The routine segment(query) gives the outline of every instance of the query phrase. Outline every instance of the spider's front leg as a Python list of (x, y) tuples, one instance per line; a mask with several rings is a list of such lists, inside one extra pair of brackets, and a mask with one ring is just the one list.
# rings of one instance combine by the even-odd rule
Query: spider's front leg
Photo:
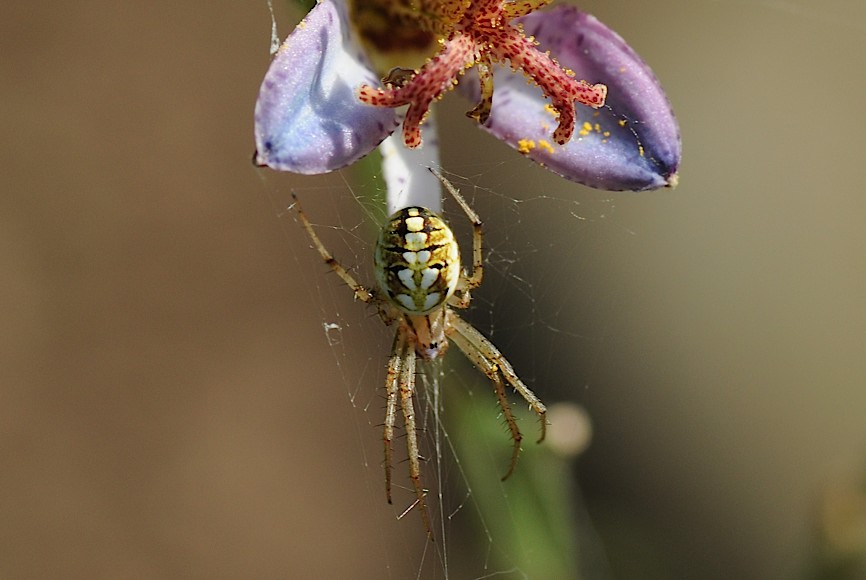
[(513, 440), (513, 448), (512, 455), (508, 470), (500, 480), (504, 481), (510, 477), (516, 466), (521, 449), (522, 435), (518, 427), (505, 391), (499, 370), (495, 363), (489, 360), (476, 349), (459, 333), (452, 333), (449, 338), (479, 370), (483, 372), (493, 384), (497, 400)]
[(392, 504), (391, 484), (392, 482), (393, 454), (392, 440), (393, 441), (399, 385), (405, 353), (406, 341), (406, 336), (401, 326), (397, 331), (388, 365), (386, 383), (386, 408), (383, 437), (384, 447), (384, 462), (386, 495), (387, 503)]
[(519, 454), (522, 437), (504, 391), (502, 377), (522, 396), (539, 417), (541, 424), (541, 433), (538, 443), (544, 440), (546, 433), (546, 407), (540, 400), (517, 376), (511, 365), (498, 349), (476, 329), (451, 310), (447, 310), (447, 337), (453, 341), (469, 360), (493, 382), (498, 401), (512, 437), (514, 444), (510, 466), (503, 480), (508, 478), (514, 470)]
[(416, 356), (413, 344), (407, 344), (399, 379), (400, 402), (404, 418), (405, 431), (410, 475), (416, 494), (416, 502), (430, 540), (434, 539), (425, 500), (427, 492), (423, 487), (421, 479), (420, 458), (416, 429), (414, 402)]
[(416, 431), (413, 397), (415, 386), (415, 366), (416, 358), (413, 345), (408, 338), (406, 328), (401, 324), (398, 328), (388, 365), (386, 384), (386, 410), (383, 435), (386, 496), (388, 503), (392, 503), (393, 442), (398, 398), (404, 418), (410, 476), (416, 493), (416, 500), (407, 512), (417, 504), (428, 535), (432, 541), (433, 536), (425, 501), (426, 493), (421, 483), (420, 464), (420, 455)]

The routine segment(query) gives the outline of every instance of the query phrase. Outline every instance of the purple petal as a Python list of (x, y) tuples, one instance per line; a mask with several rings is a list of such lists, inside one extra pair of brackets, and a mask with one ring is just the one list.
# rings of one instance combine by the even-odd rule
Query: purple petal
[(557, 124), (555, 116), (544, 108), (546, 102), (538, 87), (527, 85), (524, 76), (504, 69), (497, 71), (492, 115), (485, 129), (527, 154), (532, 159), (568, 179), (594, 187), (609, 190), (646, 190), (675, 185), (681, 150), (678, 126), (664, 92), (650, 69), (619, 36), (592, 16), (567, 5), (549, 11), (533, 13), (521, 19), (526, 36), (535, 36), (541, 50), (549, 50), (562, 66), (574, 71), (577, 79), (606, 84), (608, 88), (607, 106), (597, 111), (582, 105), (576, 104), (577, 121), (574, 136), (565, 146), (557, 146), (550, 137)]
[(319, 2), (289, 36), (276, 55), (262, 83), (255, 111), (256, 163), (275, 169), (307, 174), (324, 173), (348, 165), (367, 154), (397, 127), (397, 115), (393, 109), (367, 106), (357, 99), (356, 90), (363, 83), (378, 85), (378, 81), (351, 37), (344, 2), (325, 0)]

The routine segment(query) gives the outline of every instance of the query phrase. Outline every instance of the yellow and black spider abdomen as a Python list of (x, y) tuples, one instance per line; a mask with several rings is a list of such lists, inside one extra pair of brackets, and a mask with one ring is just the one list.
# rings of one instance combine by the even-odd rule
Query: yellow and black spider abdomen
[(380, 233), (375, 250), (375, 273), (379, 287), (388, 299), (403, 312), (412, 315), (423, 315), (441, 307), (455, 291), (461, 272), (459, 249), (452, 231), (444, 220), (431, 211), (420, 207), (411, 207), (399, 211), (390, 217)]

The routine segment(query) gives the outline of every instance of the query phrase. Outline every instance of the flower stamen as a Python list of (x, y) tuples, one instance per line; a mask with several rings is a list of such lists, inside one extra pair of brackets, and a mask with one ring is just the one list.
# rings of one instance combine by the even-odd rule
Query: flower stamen
[[(449, 4), (448, 18), (439, 21), (435, 32), (442, 34), (440, 51), (409, 78), (402, 77), (397, 84), (386, 83), (385, 89), (362, 85), (357, 95), (361, 101), (373, 106), (390, 107), (410, 105), (403, 123), (404, 144), (411, 149), (421, 145), (420, 129), (431, 103), (456, 85), (457, 79), (467, 68), (476, 67), (480, 80), (481, 100), (467, 115), (482, 124), (487, 122), (492, 107), (493, 89), (492, 64), (507, 62), (514, 71), (521, 71), (539, 86), (558, 114), (559, 124), (553, 134), (554, 141), (562, 146), (569, 141), (574, 132), (575, 116), (575, 102), (594, 108), (604, 106), (607, 86), (574, 79), (547, 54), (538, 50), (533, 39), (527, 38), (519, 28), (509, 23), (512, 19), (528, 14), (547, 4), (550, 0), (476, 0), (472, 2), (460, 2), (457, 11)], [(446, 27), (449, 31), (447, 37), (443, 33)]]
[(409, 108), (403, 123), (403, 136), (405, 145), (410, 148), (415, 148), (421, 145), (420, 125), (424, 121), (431, 103), (453, 87), (455, 78), (473, 63), (472, 38), (463, 34), (457, 34), (439, 53), (425, 64), (419, 72), (401, 86), (394, 88), (375, 88), (368, 85), (361, 85), (358, 95), (361, 101), (374, 106), (389, 107), (396, 107), (408, 104)]

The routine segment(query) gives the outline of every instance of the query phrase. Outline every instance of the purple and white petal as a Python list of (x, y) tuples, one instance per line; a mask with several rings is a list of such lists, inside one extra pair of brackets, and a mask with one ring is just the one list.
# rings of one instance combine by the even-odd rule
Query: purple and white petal
[(557, 125), (555, 113), (547, 106), (539, 88), (527, 85), (522, 75), (501, 68), (496, 73), (493, 110), (485, 129), (556, 173), (571, 180), (605, 190), (646, 190), (675, 185), (681, 152), (679, 129), (666, 96), (651, 70), (619, 36), (592, 16), (566, 5), (549, 11), (533, 13), (521, 19), (526, 36), (535, 36), (541, 50), (549, 50), (563, 68), (574, 70), (576, 78), (607, 85), (607, 106), (598, 110), (576, 104), (577, 121), (574, 136), (565, 146), (557, 146), (550, 135)]
[(397, 115), (394, 109), (371, 107), (358, 101), (356, 90), (362, 84), (379, 83), (352, 36), (344, 1), (321, 0), (288, 37), (272, 62), (262, 84), (255, 110), (256, 163), (274, 169), (307, 174), (325, 173), (353, 163), (368, 153), (397, 127)]

